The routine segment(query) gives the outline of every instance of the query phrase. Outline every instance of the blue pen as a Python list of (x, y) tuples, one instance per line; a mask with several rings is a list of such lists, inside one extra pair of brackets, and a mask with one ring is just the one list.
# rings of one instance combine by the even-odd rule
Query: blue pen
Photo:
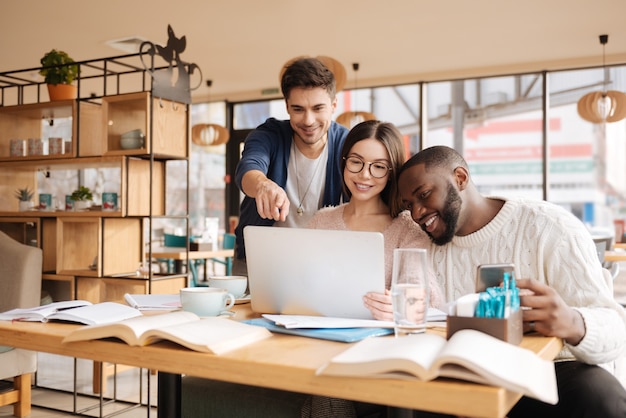
[(511, 274), (511, 309), (512, 311), (516, 311), (520, 308), (519, 290), (516, 285), (515, 277), (513, 271)]

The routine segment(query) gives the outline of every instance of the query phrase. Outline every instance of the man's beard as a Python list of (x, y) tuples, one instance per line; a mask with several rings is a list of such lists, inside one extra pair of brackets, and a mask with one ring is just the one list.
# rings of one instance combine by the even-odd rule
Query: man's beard
[(451, 242), (455, 234), (462, 200), (459, 194), (452, 184), (449, 182), (447, 190), (447, 196), (443, 210), (440, 215), (441, 217), (440, 221), (446, 226), (443, 234), (436, 238), (426, 231), (430, 237), (434, 244), (441, 246)]

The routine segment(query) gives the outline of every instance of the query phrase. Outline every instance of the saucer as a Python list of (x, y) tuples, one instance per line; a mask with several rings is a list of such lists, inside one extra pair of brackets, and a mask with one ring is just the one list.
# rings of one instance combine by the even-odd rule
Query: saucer
[(220, 315), (212, 316), (199, 316), (200, 319), (217, 318), (229, 318), (235, 316), (236, 313), (232, 311), (224, 311), (219, 314)]
[(248, 294), (249, 295), (244, 295), (243, 297), (235, 299), (235, 304), (242, 304), (249, 303), (251, 299), (250, 295)]

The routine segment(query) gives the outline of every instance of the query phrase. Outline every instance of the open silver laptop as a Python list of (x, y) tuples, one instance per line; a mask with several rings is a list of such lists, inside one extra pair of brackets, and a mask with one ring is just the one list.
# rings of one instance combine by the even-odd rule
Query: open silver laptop
[(344, 231), (292, 228), (248, 226), (244, 230), (249, 286), (251, 297), (251, 308), (254, 312), (299, 315), (317, 315), (350, 318), (372, 318), (369, 310), (364, 307), (362, 296), (370, 291), (383, 293), (385, 288), (384, 269), (384, 242), (382, 233), (355, 231)]

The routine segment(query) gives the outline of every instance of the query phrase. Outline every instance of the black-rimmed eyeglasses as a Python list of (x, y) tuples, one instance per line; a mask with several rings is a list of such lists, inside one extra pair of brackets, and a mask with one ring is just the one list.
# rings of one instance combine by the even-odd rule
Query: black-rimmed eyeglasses
[(344, 157), (345, 162), (345, 166), (348, 171), (352, 173), (360, 173), (366, 165), (367, 163), (370, 175), (375, 178), (384, 178), (391, 169), (391, 168), (382, 162), (365, 162), (360, 158), (356, 157), (353, 156), (349, 157)]

